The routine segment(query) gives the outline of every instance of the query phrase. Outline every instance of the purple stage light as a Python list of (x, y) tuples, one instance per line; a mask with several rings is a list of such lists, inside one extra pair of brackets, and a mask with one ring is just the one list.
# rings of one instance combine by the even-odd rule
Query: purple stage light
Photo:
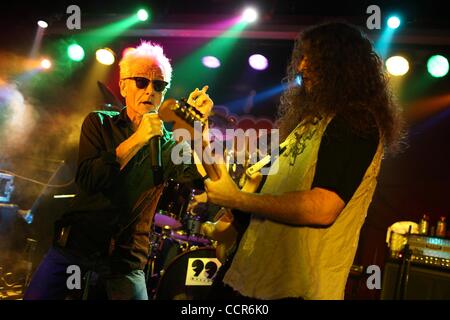
[(216, 68), (220, 67), (221, 64), (219, 59), (213, 56), (206, 56), (202, 58), (202, 61), (203, 65), (209, 68)]
[(256, 70), (263, 70), (267, 68), (268, 66), (268, 62), (267, 58), (260, 54), (255, 54), (249, 57), (249, 63), (252, 68)]

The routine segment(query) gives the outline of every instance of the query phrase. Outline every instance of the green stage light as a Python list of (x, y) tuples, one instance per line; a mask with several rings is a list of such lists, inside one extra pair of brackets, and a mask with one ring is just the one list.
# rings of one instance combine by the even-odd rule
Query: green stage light
[(137, 13), (138, 19), (141, 21), (145, 21), (147, 20), (149, 16), (148, 12), (144, 9), (140, 9)]
[(80, 61), (84, 59), (85, 55), (84, 49), (79, 45), (77, 44), (72, 44), (68, 47), (67, 52), (67, 53), (70, 59), (74, 61)]
[(448, 59), (441, 55), (432, 55), (428, 60), (427, 65), (427, 69), (431, 76), (438, 78), (443, 77), (448, 74), (449, 68), (449, 64)]

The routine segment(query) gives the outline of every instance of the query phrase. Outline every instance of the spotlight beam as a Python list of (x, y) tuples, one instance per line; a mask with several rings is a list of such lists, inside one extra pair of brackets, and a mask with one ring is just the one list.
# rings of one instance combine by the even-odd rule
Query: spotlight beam
[[(263, 90), (257, 93), (254, 97), (253, 103), (255, 104), (269, 99), (279, 94), (284, 91), (287, 87), (287, 85), (285, 84), (281, 84)], [(236, 110), (243, 107), (246, 104), (248, 97), (243, 98), (232, 101), (223, 103), (224, 105), (228, 106), (229, 110)]]
[(30, 53), (30, 58), (36, 58), (41, 46), (42, 40), (44, 33), (45, 28), (38, 27), (36, 31), (36, 34), (33, 43)]
[[(279, 26), (274, 30), (273, 26), (261, 25), (254, 25), (251, 30), (244, 30), (240, 32), (222, 34), (229, 28), (212, 27), (208, 25), (196, 23), (184, 23), (180, 22), (175, 24), (152, 23), (152, 28), (141, 28), (140, 25), (136, 28), (124, 30), (116, 36), (125, 38), (134, 37), (168, 37), (201, 38), (234, 37), (242, 39), (295, 40), (299, 32), (307, 28), (307, 25), (300, 25), (296, 24)], [(412, 30), (404, 29), (400, 34), (396, 34), (391, 43), (399, 44), (418, 45), (450, 45), (450, 38), (445, 30)], [(73, 32), (64, 27), (58, 26), (54, 26), (46, 30), (46, 34), (73, 36)], [(98, 28), (101, 23), (106, 24), (112, 22), (98, 19), (94, 22), (82, 22), (86, 29)], [(375, 32), (368, 35), (375, 41), (379, 40), (380, 34)], [(201, 21), (202, 16), (191, 15), (189, 21)], [(137, 23), (140, 23), (136, 17)], [(102, 45), (98, 43), (94, 45)]]

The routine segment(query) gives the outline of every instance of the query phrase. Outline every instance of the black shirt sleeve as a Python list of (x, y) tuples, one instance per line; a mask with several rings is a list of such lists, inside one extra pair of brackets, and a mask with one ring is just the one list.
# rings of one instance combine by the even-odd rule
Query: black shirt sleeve
[(345, 203), (349, 202), (360, 183), (376, 152), (379, 138), (376, 130), (367, 134), (359, 134), (354, 131), (342, 117), (336, 116), (330, 122), (326, 129), (319, 149), (318, 160), (312, 188), (317, 187), (323, 188), (335, 192)]
[(103, 128), (100, 119), (96, 113), (90, 113), (83, 122), (81, 131), (79, 147), (78, 164), (76, 178), (76, 182), (79, 187), (85, 191), (92, 193), (102, 191), (112, 186), (114, 179), (120, 174), (120, 165), (116, 159), (115, 149), (108, 149), (102, 135)]

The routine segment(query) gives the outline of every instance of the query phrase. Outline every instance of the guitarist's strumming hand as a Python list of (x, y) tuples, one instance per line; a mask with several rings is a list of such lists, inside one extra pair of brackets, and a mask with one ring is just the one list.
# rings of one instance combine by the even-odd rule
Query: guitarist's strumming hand
[(206, 192), (203, 192), (203, 193), (193, 196), (190, 201), (187, 208), (187, 212), (193, 212), (197, 206), (201, 203), (206, 203), (207, 201), (207, 196)]
[(208, 179), (204, 181), (207, 198), (208, 202), (225, 207), (234, 208), (239, 201), (241, 191), (230, 176), (224, 163), (214, 164), (215, 170), (219, 175), (219, 179), (215, 181)]

